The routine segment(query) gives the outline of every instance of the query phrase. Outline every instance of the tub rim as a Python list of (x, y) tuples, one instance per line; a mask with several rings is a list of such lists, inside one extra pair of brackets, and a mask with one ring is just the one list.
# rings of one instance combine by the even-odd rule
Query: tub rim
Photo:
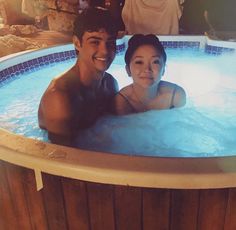
[(222, 157), (196, 158), (159, 157), (139, 156), (116, 154), (97, 152), (84, 150), (63, 146), (57, 145), (36, 140), (12, 133), (0, 128), (0, 159), (7, 162), (34, 170), (36, 172), (42, 172), (58, 176), (105, 184), (123, 185), (139, 187), (156, 188), (185, 189), (204, 189), (219, 188), (236, 187), (236, 156)]

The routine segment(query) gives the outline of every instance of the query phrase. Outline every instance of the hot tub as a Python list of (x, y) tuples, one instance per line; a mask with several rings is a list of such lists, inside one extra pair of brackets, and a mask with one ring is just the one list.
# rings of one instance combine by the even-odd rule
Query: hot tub
[[(199, 158), (185, 157), (161, 157), (124, 155), (78, 149), (61, 146), (29, 138), (1, 129), (0, 136), (0, 225), (2, 229), (85, 229), (149, 229), (161, 229), (184, 230), (197, 229), (210, 230), (235, 229), (236, 201), (236, 156)], [(43, 65), (47, 62), (70, 58), (74, 53), (71, 45), (56, 47), (35, 52), (30, 52), (25, 55), (4, 58), (0, 64), (0, 71), (1, 81), (8, 81), (35, 65)], [(217, 56), (223, 52), (234, 52), (236, 47), (234, 42), (212, 41), (205, 37), (187, 36), (160, 37), (165, 46), (193, 46), (202, 49)]]

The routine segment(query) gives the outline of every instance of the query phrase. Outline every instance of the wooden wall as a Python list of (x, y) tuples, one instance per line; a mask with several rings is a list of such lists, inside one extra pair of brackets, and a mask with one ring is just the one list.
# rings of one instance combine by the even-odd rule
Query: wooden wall
[(87, 182), (45, 174), (43, 174), (44, 187), (41, 191), (37, 192), (33, 171), (1, 161), (0, 162), (0, 230), (45, 230), (49, 229), (54, 230), (65, 230), (69, 229), (80, 230), (189, 230), (236, 230), (236, 189), (187, 190), (142, 188), (125, 186), (119, 186), (102, 184)]

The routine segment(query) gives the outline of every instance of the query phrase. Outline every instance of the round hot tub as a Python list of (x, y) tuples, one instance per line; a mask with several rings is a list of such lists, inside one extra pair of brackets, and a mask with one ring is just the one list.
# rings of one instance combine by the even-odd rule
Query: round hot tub
[[(21, 131), (14, 132), (15, 126), (10, 123), (6, 122), (6, 114), (1, 113), (0, 150), (0, 223), (1, 229), (53, 229), (119, 229), (124, 230), (129, 229), (159, 229), (185, 230), (196, 229), (211, 230), (236, 229), (235, 215), (236, 211), (236, 158), (232, 152), (225, 156), (213, 156), (201, 154), (179, 156), (168, 154), (164, 155), (140, 154), (114, 154), (115, 150), (110, 153), (96, 149), (96, 151), (66, 147), (44, 142), (42, 136), (38, 138), (32, 137), (32, 133), (28, 135), (21, 135)], [(0, 75), (2, 88), (18, 79), (26, 72), (37, 72), (39, 68), (50, 63), (60, 63), (74, 58), (75, 54), (71, 45), (67, 45), (28, 53), (2, 59), (0, 63)], [(214, 42), (205, 37), (181, 36), (159, 37), (166, 47), (171, 46), (184, 49), (188, 48), (201, 49), (210, 54), (218, 55), (224, 52), (234, 52), (236, 45), (232, 42)], [(11, 118), (19, 114), (10, 111)], [(40, 96), (36, 95), (39, 101)]]

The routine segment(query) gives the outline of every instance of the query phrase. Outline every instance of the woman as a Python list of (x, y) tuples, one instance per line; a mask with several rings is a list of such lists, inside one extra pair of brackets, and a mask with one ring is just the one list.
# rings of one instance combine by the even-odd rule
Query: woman
[(136, 34), (128, 41), (128, 48), (125, 55), (126, 69), (129, 76), (133, 78), (133, 83), (123, 88), (115, 97), (114, 102), (115, 108), (115, 113), (119, 115), (124, 115), (134, 113), (143, 112), (156, 109), (156, 110), (177, 108), (185, 105), (186, 101), (186, 95), (184, 90), (180, 86), (166, 81), (162, 81), (161, 79), (165, 71), (166, 55), (164, 48), (157, 37), (151, 34), (147, 35)]

